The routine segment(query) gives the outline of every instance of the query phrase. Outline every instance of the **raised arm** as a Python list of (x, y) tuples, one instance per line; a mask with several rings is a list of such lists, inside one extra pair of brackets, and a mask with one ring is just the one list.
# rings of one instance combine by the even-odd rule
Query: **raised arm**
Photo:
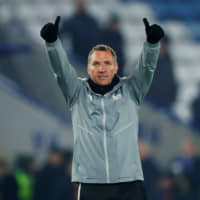
[(40, 34), (42, 38), (46, 41), (46, 45), (48, 54), (48, 56), (51, 66), (53, 70), (58, 83), (66, 99), (70, 107), (75, 100), (77, 96), (79, 91), (80, 83), (78, 79), (77, 80), (77, 76), (76, 72), (69, 62), (69, 61), (60, 41), (58, 37), (58, 33), (59, 27), (60, 17), (58, 16), (55, 21), (55, 23), (49, 23), (44, 26), (41, 30)]
[(144, 44), (143, 50), (141, 54), (137, 65), (131, 76), (127, 80), (129, 88), (130, 88), (132, 96), (136, 99), (137, 103), (140, 104), (142, 100), (147, 93), (151, 84), (153, 77), (154, 72), (156, 68), (159, 54), (160, 47), (160, 43), (159, 42), (164, 35), (164, 32), (160, 26), (156, 24), (150, 26), (149, 23), (145, 17), (143, 20), (147, 37), (147, 41)]

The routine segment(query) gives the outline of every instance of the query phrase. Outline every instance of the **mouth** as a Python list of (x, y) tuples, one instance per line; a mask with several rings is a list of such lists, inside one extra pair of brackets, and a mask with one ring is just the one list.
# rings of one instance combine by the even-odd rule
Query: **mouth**
[(107, 80), (108, 78), (108, 76), (106, 75), (100, 75), (99, 74), (98, 79), (103, 80)]

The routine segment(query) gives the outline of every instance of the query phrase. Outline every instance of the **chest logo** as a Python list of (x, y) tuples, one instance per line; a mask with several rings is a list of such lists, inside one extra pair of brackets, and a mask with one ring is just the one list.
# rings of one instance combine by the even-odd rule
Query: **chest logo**
[(93, 99), (92, 95), (90, 94), (88, 94), (88, 97), (91, 102)]
[(112, 97), (113, 101), (114, 99), (115, 101), (120, 99), (121, 98), (121, 94), (113, 94)]

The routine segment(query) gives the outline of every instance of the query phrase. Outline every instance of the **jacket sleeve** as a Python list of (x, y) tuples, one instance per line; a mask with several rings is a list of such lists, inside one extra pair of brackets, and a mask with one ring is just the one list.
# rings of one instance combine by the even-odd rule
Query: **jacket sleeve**
[(147, 93), (150, 87), (153, 77), (154, 72), (156, 68), (159, 54), (160, 50), (160, 43), (153, 44), (146, 42), (145, 41), (142, 52), (139, 59), (138, 63), (136, 67), (133, 71), (133, 72), (127, 80), (128, 87), (130, 90), (131, 94), (138, 104), (141, 104), (141, 102), (144, 97)]
[(71, 107), (73, 103), (76, 99), (78, 95), (80, 86), (80, 81), (79, 81), (75, 70), (71, 65), (65, 52), (59, 39), (58, 38), (55, 42), (51, 43), (46, 43), (47, 52), (51, 67), (57, 80), (58, 84), (61, 89), (66, 100), (69, 106)]

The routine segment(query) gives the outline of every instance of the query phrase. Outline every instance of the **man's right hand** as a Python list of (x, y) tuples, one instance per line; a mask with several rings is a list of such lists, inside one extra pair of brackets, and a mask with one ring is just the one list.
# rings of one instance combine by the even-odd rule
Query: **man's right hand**
[(159, 42), (164, 36), (164, 31), (161, 26), (156, 24), (150, 25), (147, 19), (145, 18), (143, 18), (143, 20), (145, 27), (147, 37), (147, 41), (153, 44)]
[(40, 36), (47, 42), (51, 43), (56, 41), (58, 37), (59, 28), (60, 16), (57, 16), (56, 21), (55, 19), (55, 23), (48, 23), (42, 27), (41, 31), (40, 32)]

